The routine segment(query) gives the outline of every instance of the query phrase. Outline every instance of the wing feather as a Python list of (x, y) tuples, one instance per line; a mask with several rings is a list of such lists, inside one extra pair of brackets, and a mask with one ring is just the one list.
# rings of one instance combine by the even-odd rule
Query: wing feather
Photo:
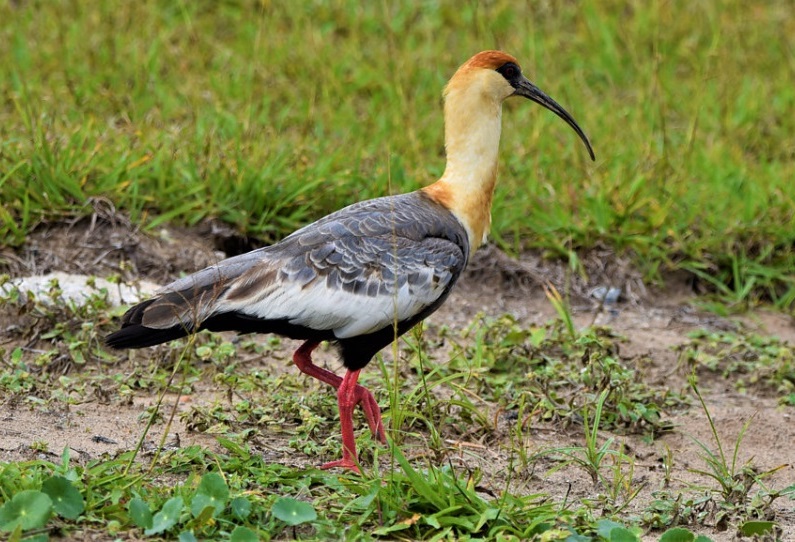
[[(322, 252), (327, 255), (321, 260), (316, 259), (319, 252), (310, 251), (279, 262), (278, 287), (269, 291), (269, 295), (261, 295), (265, 288), (249, 287), (256, 279), (250, 280), (244, 275), (238, 279), (253, 295), (243, 295), (236, 285), (232, 285), (217, 307), (220, 311), (234, 311), (265, 320), (285, 319), (294, 324), (321, 330), (332, 330), (339, 339), (377, 331), (389, 325), (396, 319), (403, 322), (422, 312), (443, 296), (463, 268), (464, 254), (460, 247), (448, 240), (429, 238), (419, 243), (400, 237), (393, 239), (348, 236), (341, 239), (328, 240)], [(261, 270), (248, 271), (260, 275)]]
[(215, 315), (232, 312), (264, 320), (277, 320), (317, 330), (331, 330), (336, 338), (348, 338), (381, 330), (396, 320), (408, 321), (436, 306), (446, 295), (465, 266), (469, 256), (466, 231), (451, 213), (419, 192), (366, 201), (341, 210), (297, 231), (277, 244), (225, 260), (165, 287), (158, 298), (143, 309), (142, 323), (149, 328), (163, 329), (179, 325), (198, 330), (202, 321)]

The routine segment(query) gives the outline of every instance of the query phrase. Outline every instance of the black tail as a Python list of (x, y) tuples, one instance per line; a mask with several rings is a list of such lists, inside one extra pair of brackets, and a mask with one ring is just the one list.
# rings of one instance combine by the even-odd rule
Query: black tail
[[(300, 340), (331, 341), (337, 340), (332, 330), (317, 330), (290, 323), (287, 319), (275, 320), (264, 320), (238, 312), (225, 312), (214, 314), (197, 324), (189, 325), (180, 324), (166, 328), (147, 327), (143, 323), (144, 313), (149, 306), (163, 298), (153, 298), (131, 307), (122, 318), (122, 328), (106, 337), (105, 344), (115, 349), (141, 348), (156, 345), (187, 336), (191, 333), (206, 330), (215, 332), (234, 331), (240, 334), (255, 333), (273, 333)], [(374, 355), (375, 349), (366, 360)]]
[(139, 324), (128, 325), (117, 331), (109, 335), (105, 339), (105, 344), (110, 347), (116, 349), (141, 348), (156, 345), (187, 336), (190, 332), (182, 326), (165, 329), (158, 329), (148, 328)]
[(186, 336), (191, 332), (183, 326), (176, 326), (164, 329), (159, 329), (146, 327), (142, 324), (143, 314), (146, 308), (159, 298), (154, 298), (138, 304), (129, 309), (122, 318), (122, 329), (109, 335), (105, 339), (105, 344), (110, 347), (116, 349), (141, 348), (160, 344)]

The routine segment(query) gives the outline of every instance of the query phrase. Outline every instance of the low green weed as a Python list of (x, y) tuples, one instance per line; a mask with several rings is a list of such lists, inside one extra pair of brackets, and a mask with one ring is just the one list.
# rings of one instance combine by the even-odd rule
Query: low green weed
[[(700, 457), (704, 461), (705, 469), (690, 469), (715, 482), (717, 486), (709, 489), (709, 498), (703, 500), (703, 508), (697, 519), (702, 523), (708, 518), (715, 522), (718, 529), (725, 530), (730, 523), (736, 524), (739, 532), (744, 533), (755, 531), (759, 534), (776, 533), (779, 529), (778, 525), (773, 521), (774, 517), (771, 506), (776, 499), (791, 492), (793, 488), (788, 488), (782, 491), (774, 491), (765, 487), (764, 480), (787, 465), (783, 465), (761, 473), (750, 461), (740, 467), (738, 463), (740, 450), (746, 432), (753, 419), (746, 421), (735, 441), (730, 456), (725, 452), (723, 443), (718, 433), (711, 414), (696, 383), (695, 377), (690, 377), (690, 385), (706, 416), (714, 442), (715, 448), (697, 439), (692, 438), (701, 450)], [(750, 490), (759, 485), (759, 490), (754, 493)]]
[(107, 290), (96, 286), (89, 280), (83, 300), (76, 300), (65, 296), (55, 278), (46, 292), (36, 296), (33, 292), (22, 292), (5, 277), (0, 282), (0, 310), (13, 317), (14, 324), (8, 327), (6, 335), (15, 347), (3, 357), (6, 368), (0, 375), (0, 389), (32, 403), (48, 404), (53, 401), (68, 404), (84, 402), (87, 397), (98, 396), (101, 402), (130, 400), (135, 390), (160, 390), (167, 388), (176, 392), (188, 392), (201, 377), (202, 367), (197, 364), (183, 364), (184, 373), (177, 387), (172, 387), (171, 370), (183, 355), (207, 360), (211, 357), (220, 365), (235, 352), (229, 343), (217, 345), (204, 334), (186, 353), (184, 341), (176, 341), (171, 347), (158, 350), (146, 364), (136, 364), (131, 367), (121, 367), (117, 356), (102, 345), (102, 338), (116, 326), (112, 317), (119, 314), (119, 308), (110, 305)]
[[(507, 315), (496, 319), (477, 318), (464, 334), (464, 341), (455, 345), (455, 351), (448, 366), (450, 370), (466, 373), (469, 387), (476, 396), (497, 404), (505, 410), (515, 410), (522, 405), (534, 405), (533, 415), (540, 420), (569, 423), (580, 419), (581, 409), (597, 405), (602, 390), (609, 390), (602, 409), (601, 426), (613, 430), (657, 434), (670, 428), (662, 417), (663, 409), (680, 407), (686, 403), (683, 396), (671, 390), (651, 388), (641, 380), (638, 370), (621, 358), (619, 348), (622, 339), (606, 328), (591, 328), (581, 331), (573, 339), (568, 326), (557, 320), (542, 326), (522, 326), (512, 317)], [(641, 357), (630, 361), (638, 368), (645, 362)]]
[(783, 404), (795, 406), (795, 357), (792, 346), (776, 337), (759, 335), (746, 332), (714, 332), (702, 330), (689, 333), (690, 341), (677, 347), (680, 365), (689, 372), (695, 370), (697, 374), (712, 373), (731, 381), (737, 391), (773, 394)]
[[(248, 477), (242, 469), (255, 467), (261, 463), (245, 453), (238, 457), (209, 455), (196, 446), (170, 452), (157, 467), (156, 475), (179, 479), (176, 483), (157, 485), (135, 470), (127, 472), (128, 453), (117, 458), (91, 462), (84, 466), (72, 465), (68, 447), (64, 451), (61, 464), (38, 461), (21, 464), (0, 464), (0, 531), (18, 538), (24, 536), (26, 540), (47, 540), (47, 532), (52, 529), (51, 518), (57, 517), (59, 521), (88, 527), (96, 525), (113, 534), (132, 529), (147, 537), (177, 538), (181, 540), (212, 539), (239, 541), (261, 539), (288, 527), (312, 522), (317, 518), (306, 510), (310, 505), (285, 496), (280, 499), (265, 496), (247, 489)], [(198, 464), (212, 471), (200, 476), (195, 474)], [(179, 476), (187, 464), (191, 466), (186, 476)], [(214, 470), (219, 467), (227, 468), (229, 472)], [(235, 449), (235, 445), (227, 442), (228, 449)]]
[(681, 525), (695, 525), (703, 515), (701, 514), (708, 506), (711, 497), (702, 495), (695, 497), (686, 496), (682, 493), (675, 493), (668, 490), (652, 491), (652, 501), (644, 509), (641, 520), (643, 525), (654, 530), (660, 530)]
[(314, 470), (302, 471), (264, 463), (245, 443), (237, 439), (218, 439), (226, 453), (216, 454), (196, 445), (163, 453), (150, 475), (125, 468), (131, 454), (75, 465), (67, 448), (58, 464), (40, 460), (0, 466), (0, 531), (18, 539), (47, 541), (49, 532), (69, 532), (70, 528), (98, 529), (115, 536), (129, 531), (140, 537), (191, 540), (209, 539), (238, 541), (265, 540), (287, 534), (299, 538), (345, 537), (350, 540), (367, 540), (373, 536), (421, 539), (480, 539), (525, 540), (540, 537), (546, 540), (640, 540), (638, 529), (602, 520), (588, 520), (567, 510), (561, 510), (541, 494), (519, 495), (506, 490), (497, 495), (481, 487), (479, 471), (457, 472), (451, 467), (417, 466), (410, 463), (396, 446), (391, 449), (399, 468), (380, 475), (363, 476), (341, 475)]

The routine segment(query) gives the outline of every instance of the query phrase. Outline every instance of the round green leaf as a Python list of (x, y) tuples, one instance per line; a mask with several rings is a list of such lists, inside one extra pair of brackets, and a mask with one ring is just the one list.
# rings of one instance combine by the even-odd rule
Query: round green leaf
[(610, 532), (610, 542), (640, 542), (638, 536), (628, 529), (624, 527), (615, 527)]
[(257, 534), (252, 530), (246, 527), (241, 526), (237, 526), (232, 532), (230, 536), (230, 542), (259, 542), (259, 538)]
[(0, 531), (9, 532), (15, 530), (18, 526), (25, 530), (43, 527), (51, 515), (53, 503), (49, 496), (40, 491), (26, 490), (16, 494), (0, 508)]
[(160, 511), (153, 516), (152, 527), (145, 530), (144, 534), (148, 536), (153, 534), (157, 534), (165, 531), (173, 527), (179, 519), (180, 514), (183, 508), (184, 502), (182, 498), (178, 496), (170, 499), (165, 503)]
[(233, 513), (237, 518), (242, 520), (246, 518), (250, 515), (252, 507), (250, 502), (247, 498), (243, 497), (236, 497), (231, 501), (230, 506)]
[(288, 497), (280, 497), (274, 504), (271, 510), (272, 514), (278, 519), (292, 526), (313, 521), (317, 518), (317, 514), (314, 508), (311, 504)]
[(690, 530), (683, 528), (677, 527), (668, 530), (660, 537), (660, 542), (694, 542), (695, 536)]
[(756, 535), (763, 535), (773, 530), (776, 525), (776, 523), (772, 521), (765, 521), (751, 520), (743, 523), (740, 527), (740, 531), (743, 535), (748, 537)]
[(78, 518), (85, 508), (85, 503), (81, 494), (69, 480), (61, 476), (52, 476), (43, 482), (42, 487), (42, 491), (52, 499), (54, 511), (64, 518), (73, 520)]
[(621, 526), (620, 524), (610, 520), (601, 520), (597, 522), (596, 529), (598, 535), (604, 540), (610, 540), (610, 534), (612, 530)]
[(137, 497), (131, 500), (128, 506), (130, 516), (134, 524), (138, 527), (144, 529), (148, 529), (152, 527), (153, 521), (153, 516), (146, 502)]
[(198, 542), (197, 539), (193, 533), (189, 531), (185, 531), (180, 534), (178, 538), (179, 542)]
[(222, 476), (216, 472), (211, 472), (203, 476), (191, 503), (191, 512), (194, 517), (198, 517), (206, 507), (211, 506), (214, 510), (213, 517), (222, 512), (229, 498), (229, 490)]

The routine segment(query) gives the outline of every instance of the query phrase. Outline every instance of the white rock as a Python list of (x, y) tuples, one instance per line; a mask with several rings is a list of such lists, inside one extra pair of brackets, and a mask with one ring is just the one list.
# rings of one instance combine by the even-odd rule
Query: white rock
[[(62, 299), (66, 301), (72, 301), (80, 304), (85, 303), (89, 297), (103, 289), (107, 289), (109, 302), (113, 305), (118, 305), (135, 303), (149, 297), (161, 287), (149, 281), (140, 281), (133, 285), (112, 283), (103, 278), (59, 272), (55, 272), (45, 275), (12, 278), (7, 284), (0, 285), (0, 292), (7, 294), (11, 287), (16, 287), (22, 292), (32, 292), (36, 298), (46, 302), (50, 299), (48, 295), (53, 280), (57, 280), (59, 286), (62, 291)], [(93, 286), (89, 285), (89, 280), (93, 280)]]

